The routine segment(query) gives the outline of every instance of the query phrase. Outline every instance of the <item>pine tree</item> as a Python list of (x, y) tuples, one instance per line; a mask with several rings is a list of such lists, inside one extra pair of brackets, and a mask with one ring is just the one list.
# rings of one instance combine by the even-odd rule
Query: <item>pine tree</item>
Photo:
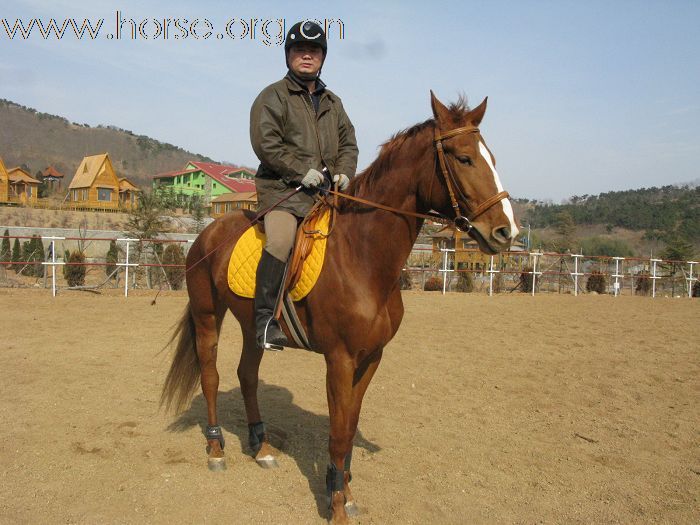
[[(111, 239), (108, 251), (105, 258), (107, 264), (105, 268), (106, 273), (107, 277), (112, 276), (113, 272), (117, 269), (116, 263), (118, 262), (119, 249), (117, 246), (116, 241), (112, 240)], [(116, 273), (115, 275), (112, 277), (116, 277)]]
[(22, 265), (17, 264), (21, 259), (21, 248), (19, 239), (15, 238), (12, 251), (11, 260), (13, 263), (11, 267), (17, 274), (20, 270)]
[(11, 259), (11, 246), (9, 236), (9, 230), (5, 229), (4, 236), (2, 242), (0, 246), (0, 262), (9, 262)]
[(42, 239), (38, 236), (34, 236), (32, 240), (33, 242), (33, 256), (32, 260), (36, 261), (34, 265), (34, 275), (38, 277), (43, 277), (44, 273), (45, 266), (42, 264), (45, 259), (45, 253)]

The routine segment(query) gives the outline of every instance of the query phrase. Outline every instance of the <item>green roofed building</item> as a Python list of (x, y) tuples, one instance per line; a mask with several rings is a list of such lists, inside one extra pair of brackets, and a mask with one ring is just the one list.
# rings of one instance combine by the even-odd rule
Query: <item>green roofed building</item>
[(230, 193), (255, 192), (254, 172), (246, 168), (232, 166), (213, 163), (190, 161), (183, 170), (158, 174), (153, 177), (153, 190), (172, 192), (177, 195), (203, 197), (206, 206), (210, 206), (212, 199)]

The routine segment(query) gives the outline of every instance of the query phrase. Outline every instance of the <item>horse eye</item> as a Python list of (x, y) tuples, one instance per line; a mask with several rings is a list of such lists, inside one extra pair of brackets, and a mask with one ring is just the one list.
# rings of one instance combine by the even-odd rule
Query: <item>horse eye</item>
[(465, 155), (460, 155), (462, 156), (457, 156), (457, 158), (461, 163), (466, 164), (470, 166), (473, 166), (473, 162), (471, 158), (470, 157)]

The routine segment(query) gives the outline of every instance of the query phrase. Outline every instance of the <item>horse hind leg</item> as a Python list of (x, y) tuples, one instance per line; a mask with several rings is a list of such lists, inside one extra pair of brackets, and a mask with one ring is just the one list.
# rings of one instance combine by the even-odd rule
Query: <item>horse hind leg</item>
[(208, 465), (209, 469), (215, 471), (226, 470), (224, 451), (225, 442), (221, 428), (218, 423), (217, 404), (217, 398), (219, 382), (219, 376), (216, 364), (218, 349), (218, 343), (220, 328), (224, 316), (220, 313), (205, 313), (194, 316), (196, 332), (196, 349), (201, 372), (201, 385), (207, 406), (207, 427), (205, 433), (207, 441)]

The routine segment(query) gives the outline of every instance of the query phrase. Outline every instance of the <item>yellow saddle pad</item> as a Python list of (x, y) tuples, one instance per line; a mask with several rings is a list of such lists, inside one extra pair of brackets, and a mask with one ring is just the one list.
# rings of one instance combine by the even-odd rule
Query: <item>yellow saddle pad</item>
[[(257, 267), (267, 238), (256, 225), (248, 228), (236, 243), (230, 257), (228, 269), (228, 281), (230, 289), (236, 294), (243, 297), (253, 298), (255, 294), (255, 282)], [(301, 276), (298, 282), (289, 294), (293, 301), (299, 301), (309, 293), (315, 284), (321, 271), (325, 255), (327, 237), (320, 234), (314, 234), (312, 248), (303, 266)], [(318, 220), (315, 229), (327, 235), (329, 225), (330, 212), (326, 211)]]

